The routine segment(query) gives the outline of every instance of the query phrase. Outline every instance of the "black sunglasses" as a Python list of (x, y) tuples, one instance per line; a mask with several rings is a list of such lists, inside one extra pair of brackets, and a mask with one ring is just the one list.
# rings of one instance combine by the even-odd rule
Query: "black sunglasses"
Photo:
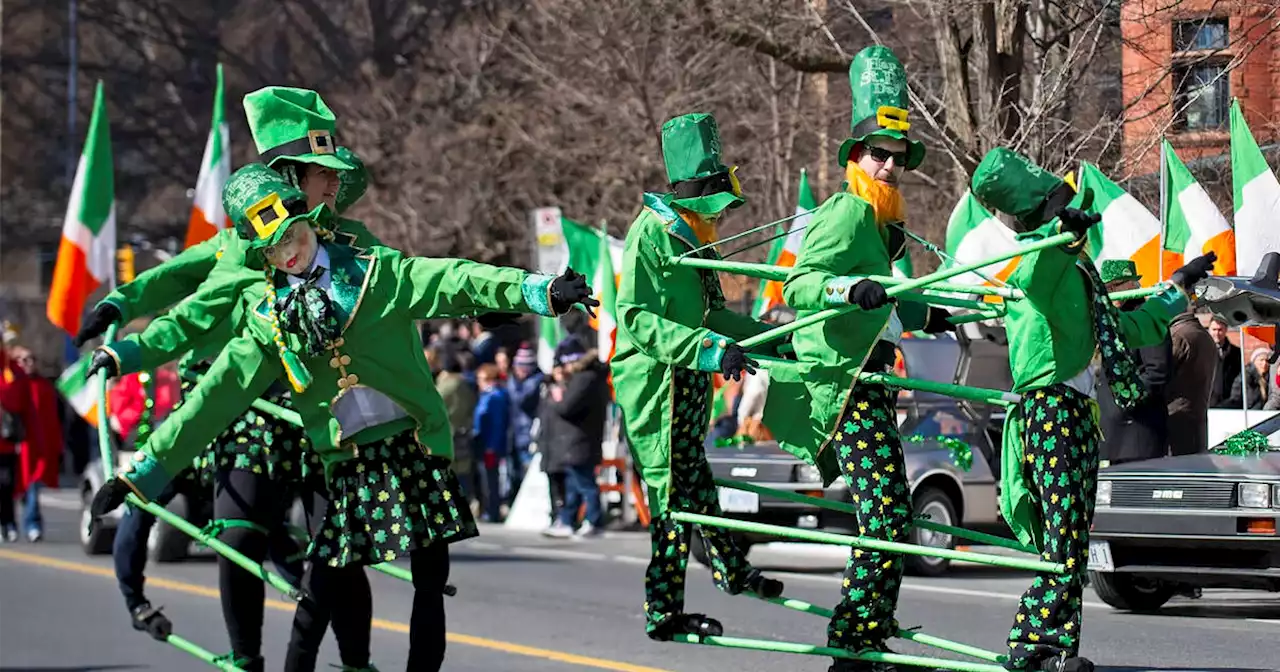
[(872, 158), (879, 163), (886, 163), (892, 156), (896, 166), (905, 167), (908, 157), (906, 152), (893, 152), (882, 147), (874, 146), (869, 146), (867, 149)]

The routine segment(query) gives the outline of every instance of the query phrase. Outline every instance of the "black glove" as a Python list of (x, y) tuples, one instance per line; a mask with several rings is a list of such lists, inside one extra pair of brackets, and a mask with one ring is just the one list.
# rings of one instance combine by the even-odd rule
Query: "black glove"
[(1061, 232), (1069, 232), (1074, 234), (1079, 238), (1083, 238), (1089, 229), (1101, 220), (1100, 214), (1087, 212), (1074, 208), (1064, 208), (1059, 215), (1059, 224)]
[(95, 525), (100, 518), (114, 510), (123, 504), (126, 498), (132, 491), (128, 484), (119, 477), (115, 477), (108, 480), (95, 494), (90, 506), (91, 518), (88, 531), (90, 535)]
[(1185, 290), (1190, 292), (1194, 285), (1208, 277), (1217, 258), (1215, 251), (1208, 254), (1195, 258), (1171, 274), (1171, 280)]
[(936, 334), (946, 332), (954, 332), (957, 327), (948, 320), (952, 315), (949, 311), (931, 306), (928, 311), (928, 315), (923, 330), (926, 334)]
[(849, 291), (848, 302), (854, 304), (867, 311), (882, 307), (889, 302), (889, 298), (883, 285), (874, 281), (865, 279), (856, 283)]
[(111, 324), (119, 322), (122, 316), (116, 306), (108, 302), (100, 302), (93, 310), (73, 340), (74, 346), (78, 348), (88, 341), (103, 334)]
[(521, 317), (519, 313), (504, 313), (487, 313), (477, 316), (476, 320), (485, 330), (494, 331), (503, 326), (518, 324)]
[(86, 374), (86, 379), (92, 379), (98, 371), (104, 371), (109, 379), (119, 375), (119, 372), (115, 358), (105, 350), (101, 349), (96, 349), (93, 353), (90, 367)]
[(743, 372), (752, 374), (756, 373), (756, 368), (757, 363), (749, 358), (745, 349), (736, 344), (729, 344), (721, 360), (721, 372), (725, 378), (737, 381), (741, 380)]
[(553, 311), (558, 314), (566, 313), (574, 305), (580, 303), (587, 308), (587, 313), (594, 317), (594, 312), (589, 309), (600, 305), (598, 301), (592, 298), (592, 289), (588, 286), (585, 276), (575, 272), (571, 268), (567, 268), (565, 272), (552, 281), (550, 287), (550, 300)]

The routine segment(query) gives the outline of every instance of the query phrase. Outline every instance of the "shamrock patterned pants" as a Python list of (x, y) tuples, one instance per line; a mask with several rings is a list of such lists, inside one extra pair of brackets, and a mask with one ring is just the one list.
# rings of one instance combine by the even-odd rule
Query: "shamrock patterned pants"
[(1064, 575), (1042, 572), (1037, 574), (1020, 602), (1009, 637), (1009, 660), (1005, 665), (1011, 669), (1035, 668), (1042, 660), (1064, 654), (1074, 656), (1078, 654), (1082, 612), (1083, 581), (1087, 565), (1088, 534), (1094, 511), (1098, 465), (1097, 430), (1092, 401), (1082, 393), (1061, 384), (1024, 394), (1020, 409), (1025, 420), (1024, 440), (1025, 448), (1024, 475), (1033, 497), (1037, 500), (1043, 528), (1043, 560), (1066, 565), (1068, 573)]
[[(904, 541), (907, 537), (911, 511), (910, 494), (896, 415), (896, 393), (882, 386), (862, 385), (854, 389), (828, 449), (836, 450), (843, 476), (858, 514), (859, 536), (888, 541)], [(843, 576), (842, 597), (828, 626), (828, 645), (852, 651), (882, 647), (884, 641), (896, 634), (897, 624), (894, 615), (904, 570), (902, 555), (853, 548)]]
[[(648, 631), (652, 631), (670, 618), (683, 612), (685, 579), (692, 525), (674, 519), (670, 512), (677, 511), (720, 516), (718, 493), (703, 447), (708, 420), (707, 394), (710, 378), (709, 374), (677, 368), (674, 381), (675, 393), (671, 442), (671, 477), (672, 491), (666, 512), (650, 521), (652, 556), (645, 578), (645, 610)], [(754, 571), (728, 533), (718, 528), (698, 527), (712, 565), (714, 583), (720, 589), (733, 595), (746, 589)]]

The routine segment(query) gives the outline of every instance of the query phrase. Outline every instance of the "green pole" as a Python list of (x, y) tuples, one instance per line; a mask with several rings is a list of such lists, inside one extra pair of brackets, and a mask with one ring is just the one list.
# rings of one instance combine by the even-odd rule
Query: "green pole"
[(1162, 282), (1150, 287), (1136, 289), (1110, 293), (1108, 294), (1108, 298), (1114, 301), (1126, 300), (1132, 298), (1141, 298), (1149, 296), (1162, 291), (1173, 284), (1172, 283)]
[(244, 671), (222, 656), (217, 655), (179, 636), (171, 634), (166, 638), (167, 643), (180, 650), (208, 664), (228, 672), (242, 672)]
[(991, 319), (999, 319), (1005, 317), (1005, 313), (998, 310), (986, 310), (986, 311), (950, 317), (948, 321), (952, 324), (957, 326), (970, 323), (983, 321)]
[(784, 642), (721, 636), (717, 637), (701, 637), (689, 634), (676, 635), (672, 641), (680, 643), (709, 645), (722, 647), (849, 659), (930, 668), (948, 669), (957, 672), (1008, 672), (1000, 665), (889, 653), (871, 652), (853, 653), (843, 649), (790, 642)]
[[(1015, 393), (983, 388), (970, 387), (911, 378), (905, 378), (881, 373), (863, 372), (857, 375), (860, 383), (878, 384), (896, 388), (916, 390), (945, 395), (977, 402), (998, 405), (1008, 405), (1020, 402), (1021, 396)], [(769, 356), (752, 354), (751, 358), (763, 369), (786, 369), (804, 371), (805, 364), (792, 360), (781, 359)]]
[[(778, 225), (816, 211), (816, 209), (804, 212), (799, 212), (775, 221), (755, 227), (750, 228), (737, 234), (732, 235), (728, 237), (719, 239), (714, 242), (692, 249), (682, 254), (691, 257), (704, 250), (722, 245), (729, 242), (775, 227)], [(742, 249), (748, 249), (754, 246), (753, 244)], [(757, 243), (770, 242), (768, 240)]]
[[(714, 482), (717, 486), (750, 492), (791, 502), (810, 505), (825, 509), (857, 516), (860, 512), (851, 504), (804, 495), (797, 492), (770, 488), (747, 482), (716, 478)], [(911, 525), (924, 529), (974, 541), (1038, 556), (1038, 552), (1033, 548), (1025, 546), (1014, 540), (962, 528), (944, 525), (925, 519), (914, 519)]]
[(401, 567), (388, 563), (383, 563), (371, 566), (371, 568), (384, 574), (407, 582), (412, 583), (413, 579), (412, 572)]
[(1064, 564), (1018, 558), (1013, 558), (947, 549), (941, 549), (810, 530), (803, 530), (773, 525), (684, 512), (671, 512), (674, 519), (694, 524), (806, 541), (854, 547), (901, 554), (944, 558), (1001, 567), (1059, 574), (1066, 573)]
[(951, 297), (933, 293), (919, 292), (921, 293), (912, 292), (898, 296), (901, 300), (919, 303), (976, 310), (989, 310), (993, 305), (985, 302)]
[[(108, 481), (114, 477), (114, 452), (108, 429), (107, 406), (106, 402), (107, 396), (108, 379), (105, 371), (98, 374), (97, 389), (99, 403), (97, 416), (99, 432), (99, 442), (100, 456), (105, 477)], [(118, 327), (115, 323), (108, 326), (104, 336), (104, 343), (114, 342)]]
[[(890, 299), (909, 291), (925, 287), (1000, 261), (1068, 243), (1077, 239), (1073, 233), (1062, 233), (995, 256), (989, 259), (953, 267), (917, 278), (908, 279), (885, 290)], [(738, 344), (745, 349), (775, 340), (806, 327), (858, 309), (858, 305), (844, 305), (836, 308), (826, 309), (796, 320), (789, 324), (778, 327), (744, 340)]]
[[(969, 645), (937, 637), (913, 630), (899, 629), (896, 635), (899, 638), (925, 645), (997, 663), (1003, 662), (1006, 658), (997, 653)], [(753, 597), (797, 611), (823, 617), (828, 619), (833, 618), (834, 614), (833, 610), (822, 607), (803, 601), (784, 597), (768, 598), (762, 597), (752, 594)]]

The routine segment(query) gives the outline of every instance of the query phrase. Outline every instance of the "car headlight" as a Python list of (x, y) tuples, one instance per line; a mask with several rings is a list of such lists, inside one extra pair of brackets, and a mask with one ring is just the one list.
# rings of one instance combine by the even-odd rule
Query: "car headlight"
[(1102, 480), (1097, 483), (1096, 501), (1096, 505), (1103, 506), (1110, 506), (1111, 502), (1112, 486), (1112, 482), (1108, 480)]
[(820, 471), (814, 466), (806, 464), (802, 464), (797, 466), (795, 474), (796, 481), (800, 483), (822, 483), (822, 478)]
[(1241, 508), (1269, 508), (1271, 505), (1272, 486), (1261, 483), (1240, 483), (1238, 486), (1238, 503)]
[(1271, 499), (1273, 508), (1280, 508), (1280, 484), (1271, 486)]

